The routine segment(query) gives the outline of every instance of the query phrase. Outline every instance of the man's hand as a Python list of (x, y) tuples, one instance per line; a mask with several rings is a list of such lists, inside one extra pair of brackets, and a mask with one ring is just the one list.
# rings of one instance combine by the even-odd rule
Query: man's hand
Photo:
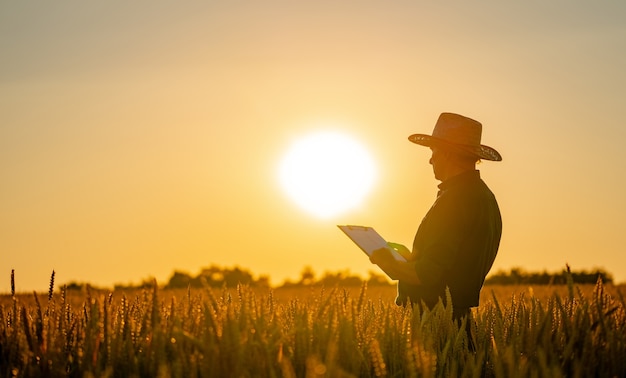
[(416, 285), (421, 283), (415, 270), (415, 262), (400, 262), (394, 258), (389, 249), (385, 248), (381, 248), (372, 252), (370, 259), (371, 263), (378, 265), (382, 270), (388, 274), (391, 279), (396, 280), (401, 280), (411, 284), (415, 284)]
[(380, 265), (380, 266), (392, 264), (395, 260), (389, 249), (385, 248), (381, 248), (372, 252), (371, 256), (370, 257), (370, 261), (374, 264)]
[(415, 259), (410, 250), (405, 246), (404, 245), (390, 242), (387, 242), (388, 247), (395, 251), (407, 261), (411, 261)]

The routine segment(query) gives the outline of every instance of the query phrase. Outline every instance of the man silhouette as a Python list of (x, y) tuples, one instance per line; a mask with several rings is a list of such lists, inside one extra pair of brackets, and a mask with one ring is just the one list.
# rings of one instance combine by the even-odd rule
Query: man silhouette
[[(482, 124), (474, 120), (454, 113), (442, 113), (435, 126), (432, 135), (415, 134), (408, 137), (411, 142), (432, 148), (432, 155), (430, 159), (435, 178), (441, 182), (436, 200), (420, 224), (414, 240), (412, 251), (403, 251), (407, 262), (396, 261), (388, 249), (379, 249), (372, 254), (370, 261), (378, 265), (393, 278), (398, 280), (398, 295), (395, 302), (399, 305), (413, 304), (433, 307), (441, 299), (445, 301), (446, 287), (451, 293), (454, 319), (459, 322), (471, 314), (470, 308), (478, 306), (480, 290), (497, 254), (502, 230), (502, 221), (496, 198), (481, 178), (476, 166), (480, 159), (498, 161), (503, 159), (495, 149), (481, 144)], [(471, 349), (473, 347), (471, 335), (468, 331)]]

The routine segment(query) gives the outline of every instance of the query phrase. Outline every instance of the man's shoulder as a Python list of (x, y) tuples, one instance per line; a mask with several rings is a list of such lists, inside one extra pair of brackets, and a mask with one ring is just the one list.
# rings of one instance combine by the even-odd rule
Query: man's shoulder
[(486, 207), (498, 207), (496, 198), (494, 194), (483, 180), (479, 177), (474, 177), (465, 181), (462, 185), (453, 185), (440, 195), (436, 202), (437, 207), (444, 209), (448, 209), (458, 215), (462, 213), (474, 213)]
[(452, 181), (445, 186), (444, 192), (447, 194), (451, 194), (459, 196), (470, 195), (479, 195), (483, 193), (489, 193), (493, 195), (491, 190), (486, 183), (480, 176), (478, 170), (469, 174), (464, 174), (456, 178), (456, 180)]

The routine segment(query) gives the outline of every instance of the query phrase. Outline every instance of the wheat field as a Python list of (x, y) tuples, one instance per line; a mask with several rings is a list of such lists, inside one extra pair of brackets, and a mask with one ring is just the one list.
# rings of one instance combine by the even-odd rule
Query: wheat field
[(626, 377), (626, 308), (620, 287), (606, 286), (599, 282), (595, 286), (521, 287), (484, 287), (480, 307), (473, 312), (472, 331), (477, 350), (467, 350), (468, 338), (452, 320), (452, 308), (441, 305), (425, 313), (393, 305), (395, 289), (391, 287), (258, 289), (243, 286), (233, 289), (162, 290), (156, 287), (135, 292), (73, 291), (62, 288), (42, 293), (3, 295), (0, 299), (0, 376), (5, 377), (456, 377), (589, 377)]

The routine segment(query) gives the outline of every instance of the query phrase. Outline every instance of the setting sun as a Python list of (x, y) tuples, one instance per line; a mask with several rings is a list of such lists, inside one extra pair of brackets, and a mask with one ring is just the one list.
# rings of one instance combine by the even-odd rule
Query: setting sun
[(376, 175), (375, 164), (363, 145), (347, 135), (335, 132), (324, 131), (310, 134), (303, 137), (292, 144), (282, 160), (279, 171), (279, 176), (282, 187), (294, 202), (308, 212), (322, 218), (329, 218), (358, 206), (373, 186)]

